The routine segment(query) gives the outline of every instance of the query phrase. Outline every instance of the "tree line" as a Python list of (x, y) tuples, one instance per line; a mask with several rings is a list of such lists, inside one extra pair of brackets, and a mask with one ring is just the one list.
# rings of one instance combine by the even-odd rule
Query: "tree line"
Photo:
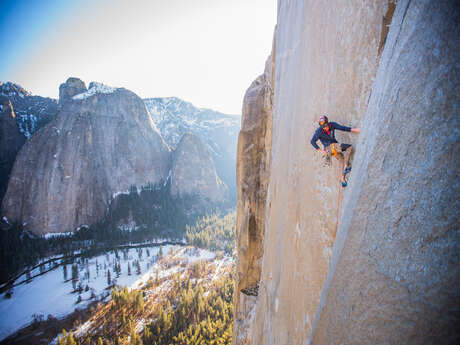
[(222, 250), (228, 255), (232, 255), (235, 247), (236, 210), (222, 217), (220, 217), (216, 214), (199, 218), (193, 225), (186, 225), (186, 235), (187, 243), (197, 247), (209, 249), (213, 251)]

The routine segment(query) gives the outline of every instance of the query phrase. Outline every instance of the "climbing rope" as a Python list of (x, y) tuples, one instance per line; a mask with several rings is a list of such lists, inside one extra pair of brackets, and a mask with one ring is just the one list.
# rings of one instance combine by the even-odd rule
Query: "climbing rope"
[[(334, 240), (335, 239), (338, 229), (338, 225), (340, 212), (341, 202), (341, 192), (342, 188), (341, 187), (341, 182), (339, 177), (338, 188), (338, 190), (337, 197), (338, 195), (337, 206), (336, 225), (334, 236)], [(339, 176), (340, 178), (343, 171), (344, 165), (344, 159), (340, 160), (338, 165), (337, 165), (339, 168)]]

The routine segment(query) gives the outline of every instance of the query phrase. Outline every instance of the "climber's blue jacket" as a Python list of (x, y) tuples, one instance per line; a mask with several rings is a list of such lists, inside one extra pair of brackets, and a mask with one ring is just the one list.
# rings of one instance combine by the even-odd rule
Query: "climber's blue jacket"
[(349, 132), (351, 131), (351, 127), (346, 127), (334, 122), (329, 122), (330, 126), (330, 128), (329, 135), (326, 131), (326, 130), (320, 127), (316, 130), (311, 140), (311, 143), (315, 149), (319, 149), (319, 147), (316, 142), (319, 139), (323, 145), (325, 150), (330, 144), (334, 143), (338, 143), (335, 137), (335, 129)]

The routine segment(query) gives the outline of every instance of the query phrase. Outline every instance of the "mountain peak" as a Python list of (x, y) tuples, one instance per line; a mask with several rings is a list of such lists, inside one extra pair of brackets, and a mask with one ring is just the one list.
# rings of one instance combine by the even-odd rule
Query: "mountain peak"
[(10, 98), (13, 97), (19, 97), (23, 98), (26, 96), (31, 96), (31, 93), (26, 90), (21, 86), (18, 84), (11, 82), (0, 82), (0, 95), (3, 95)]
[(83, 93), (87, 91), (86, 85), (85, 84), (81, 79), (73, 77), (71, 77), (67, 79), (65, 83), (64, 83), (59, 86), (59, 103), (62, 104), (67, 101), (71, 99), (76, 95)]

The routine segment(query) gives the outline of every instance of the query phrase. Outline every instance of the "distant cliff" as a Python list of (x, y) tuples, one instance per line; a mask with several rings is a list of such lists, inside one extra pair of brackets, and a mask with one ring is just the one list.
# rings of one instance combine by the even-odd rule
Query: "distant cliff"
[[(460, 283), (459, 253), (460, 249), (460, 199), (459, 162), (454, 157), (460, 148), (459, 65), (460, 9), (456, 1), (388, 1), (358, 2), (346, 1), (323, 2), (293, 0), (280, 1), (272, 55), (273, 77), (267, 71), (248, 89), (245, 101), (238, 153), (238, 212), (237, 219), (238, 270), (233, 344), (457, 344), (460, 340), (458, 331), (460, 299), (456, 288)], [(343, 190), (338, 182), (342, 167), (335, 159), (331, 167), (322, 167), (321, 156), (309, 144), (320, 114), (326, 113), (331, 119), (345, 125), (362, 128), (361, 135), (337, 132), (338, 140), (353, 144), (355, 152), (349, 186)], [(272, 108), (262, 105), (269, 87), (274, 91)]]
[(207, 203), (213, 204), (221, 202), (225, 199), (228, 192), (228, 188), (220, 179), (217, 174), (212, 157), (199, 137), (190, 133), (185, 133), (178, 144), (172, 156), (171, 177), (171, 192), (173, 196), (180, 197), (188, 195), (192, 196), (195, 195), (203, 201), (208, 200)]
[[(143, 101), (131, 91), (121, 88), (114, 88), (98, 83), (90, 83), (89, 88), (79, 78), (70, 78), (59, 87), (59, 111), (55, 119), (44, 128), (31, 137), (16, 158), (16, 153), (25, 140), (17, 143), (13, 140), (20, 132), (9, 100), (5, 97), (0, 120), (1, 139), (12, 153), (4, 151), (11, 165), (16, 159), (2, 207), (2, 213), (8, 220), (27, 224), (26, 228), (37, 234), (72, 231), (82, 225), (90, 225), (100, 221), (110, 213), (115, 225), (135, 227), (136, 223), (143, 219), (159, 226), (160, 212), (169, 213), (175, 210), (182, 214), (198, 215), (228, 202), (228, 188), (219, 178), (212, 158), (207, 148), (197, 136), (187, 133), (183, 135), (176, 149), (172, 151), (158, 131)], [(162, 210), (160, 205), (168, 203), (170, 210)]]
[(143, 99), (159, 131), (164, 139), (171, 148), (175, 149), (185, 133), (191, 133), (199, 137), (206, 147), (213, 159), (218, 176), (228, 187), (231, 199), (236, 201), (236, 177), (235, 173), (237, 140), (240, 127), (240, 116), (224, 114), (210, 109), (198, 108), (189, 103), (175, 97), (167, 97), (163, 98), (153, 98)]
[(0, 82), (0, 186), (0, 206), (7, 187), (8, 180), (17, 154), (26, 141), (37, 131), (43, 127), (54, 118), (58, 110), (58, 106), (56, 100), (32, 95), (22, 87), (17, 84), (9, 82), (4, 83)]
[[(167, 178), (169, 166), (169, 149), (155, 128), (142, 100), (133, 93), (125, 89), (115, 89), (99, 84), (91, 84), (89, 90), (85, 88), (60, 87), (71, 91), (61, 93), (61, 108), (55, 120), (35, 135), (26, 143), (18, 156), (13, 169), (2, 207), (3, 214), (11, 220), (25, 222), (31, 231), (38, 233), (70, 231), (82, 224), (90, 224), (102, 218), (114, 193), (128, 190), (130, 185), (154, 184)], [(67, 82), (74, 83), (74, 79)]]

